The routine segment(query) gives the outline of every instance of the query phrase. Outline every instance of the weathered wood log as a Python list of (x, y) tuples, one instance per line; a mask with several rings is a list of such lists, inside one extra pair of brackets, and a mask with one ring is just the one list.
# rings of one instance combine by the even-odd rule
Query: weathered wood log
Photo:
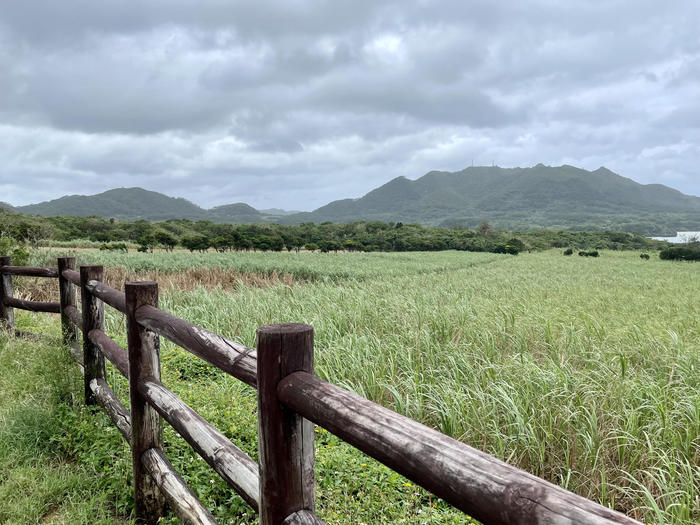
[(33, 312), (56, 313), (60, 313), (60, 303), (56, 302), (45, 302), (25, 300), (9, 297), (5, 297), (4, 304), (7, 307), (15, 308)]
[(132, 461), (134, 476), (135, 513), (136, 519), (154, 525), (164, 513), (164, 496), (152, 479), (144, 471), (141, 459), (144, 452), (151, 448), (163, 449), (162, 422), (158, 414), (138, 391), (138, 384), (151, 377), (160, 380), (160, 347), (158, 335), (142, 327), (136, 320), (135, 312), (144, 305), (158, 306), (158, 287), (156, 282), (125, 283), (130, 395), (132, 424)]
[(128, 443), (131, 443), (131, 417), (129, 411), (125, 408), (104, 379), (94, 379), (90, 382), (90, 386), (95, 398), (99, 403), (103, 407), (114, 424)]
[(80, 319), (80, 324), (76, 323), (66, 310), (70, 307), (77, 313), (77, 287), (63, 276), (64, 270), (75, 270), (75, 257), (63, 257), (57, 259), (59, 286), (59, 297), (62, 329), (63, 345), (70, 347), (78, 347), (78, 329), (82, 324), (82, 316)]
[(78, 308), (74, 306), (67, 306), (64, 310), (65, 314), (76, 327), (82, 331), (83, 329), (83, 323), (82, 314)]
[(71, 282), (77, 286), (81, 286), (80, 273), (71, 269), (67, 269), (62, 271), (62, 276), (67, 280)]
[[(12, 277), (10, 274), (0, 273), (0, 329), (8, 330), (11, 334), (14, 330), (14, 312), (12, 307), (6, 305), (6, 301), (13, 297), (13, 288)], [(7, 256), (0, 256), (0, 267), (8, 267), (11, 263), (11, 258)]]
[(145, 451), (142, 456), (142, 462), (146, 470), (163, 493), (175, 513), (185, 525), (217, 525), (216, 521), (209, 511), (201, 503), (172, 465), (160, 449), (152, 448)]
[(150, 378), (138, 384), (139, 392), (159, 413), (199, 454), (250, 506), (257, 510), (259, 505), (259, 476), (257, 463), (235, 445), (218, 430), (209, 423), (168, 389), (160, 381)]
[(88, 337), (92, 343), (94, 343), (104, 355), (119, 371), (124, 377), (129, 378), (128, 352), (110, 338), (104, 331), (98, 329), (89, 331)]
[(88, 337), (88, 333), (93, 330), (104, 330), (104, 307), (102, 302), (91, 294), (86, 286), (89, 281), (102, 279), (104, 271), (102, 266), (80, 266), (81, 294), (83, 325), (82, 329), (85, 401), (86, 405), (95, 405), (97, 402), (90, 388), (90, 382), (94, 379), (105, 379), (106, 375), (104, 355)]
[(255, 387), (257, 383), (257, 360), (255, 351), (240, 344), (226, 339), (218, 335), (156, 308), (148, 306), (142, 306), (136, 313), (136, 319), (143, 326), (153, 331), (249, 385)]
[(305, 372), (298, 372), (283, 378), (277, 389), (279, 398), (282, 403), (465, 512), (487, 524), (610, 525), (614, 524), (639, 525), (637, 521), (563, 489), (403, 416)]
[(87, 283), (87, 287), (90, 292), (97, 297), (120, 312), (125, 313), (126, 309), (125, 302), (125, 294), (99, 281), (95, 280)]
[(325, 523), (312, 512), (306, 510), (302, 510), (294, 513), (287, 517), (281, 525), (325, 525)]
[[(58, 278), (58, 269), (51, 267), (36, 267), (14, 266), (7, 264), (0, 264), (0, 274), (35, 277), (54, 278)], [(0, 262), (2, 262), (1, 258)]]
[[(201, 524), (216, 523), (211, 515), (191, 491), (166, 458), (158, 449), (148, 449), (142, 456), (143, 465), (150, 476), (163, 492), (177, 515), (184, 523)], [(127, 442), (131, 444), (131, 417), (129, 411), (124, 407), (105, 380), (101, 379), (95, 379), (91, 381), (90, 386), (96, 398), (105, 409), (110, 418)]]
[(277, 398), (277, 388), (280, 381), (290, 374), (301, 371), (309, 375), (313, 374), (313, 327), (302, 324), (280, 324), (260, 327), (257, 331), (259, 451), (260, 475), (260, 525), (280, 525), (289, 515), (301, 510), (315, 511), (314, 461), (314, 428), (312, 423), (281, 404)]

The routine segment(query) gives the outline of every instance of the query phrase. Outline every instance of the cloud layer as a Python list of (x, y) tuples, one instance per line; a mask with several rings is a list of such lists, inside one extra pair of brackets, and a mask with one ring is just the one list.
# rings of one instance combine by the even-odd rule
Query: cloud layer
[(115, 1), (68, 0), (53, 2), (27, 0), (4, 5), (0, 18), (0, 200), (20, 205), (74, 193), (92, 193), (119, 186), (140, 186), (189, 199), (206, 207), (243, 200), (256, 207), (310, 210), (338, 198), (358, 196), (400, 174), (415, 179), (431, 169), (459, 170), (473, 163), (513, 166), (572, 164), (593, 170), (602, 165), (640, 182), (666, 184), (700, 196), (700, 34), (694, 24), (700, 9), (692, 0), (660, 4), (654, 1), (566, 1), (499, 2), (359, 1), (145, 1), (134, 4)]

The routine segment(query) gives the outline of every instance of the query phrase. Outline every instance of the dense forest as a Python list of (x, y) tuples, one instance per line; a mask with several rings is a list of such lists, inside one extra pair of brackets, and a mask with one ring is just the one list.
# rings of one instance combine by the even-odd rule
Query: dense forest
[(108, 249), (137, 249), (141, 251), (170, 250), (180, 247), (194, 251), (213, 249), (221, 252), (235, 250), (278, 251), (284, 250), (353, 251), (422, 251), (457, 250), (496, 252), (516, 254), (524, 250), (541, 250), (551, 248), (602, 249), (622, 250), (628, 249), (658, 250), (667, 244), (635, 234), (609, 231), (591, 232), (543, 230), (520, 232), (497, 230), (484, 220), (476, 229), (426, 227), (419, 224), (404, 224), (397, 222), (311, 223), (297, 225), (263, 224), (219, 224), (209, 221), (194, 221), (178, 219), (159, 222), (137, 221), (123, 221), (98, 217), (38, 217), (0, 211), (0, 236), (32, 245), (59, 245), (70, 242)]

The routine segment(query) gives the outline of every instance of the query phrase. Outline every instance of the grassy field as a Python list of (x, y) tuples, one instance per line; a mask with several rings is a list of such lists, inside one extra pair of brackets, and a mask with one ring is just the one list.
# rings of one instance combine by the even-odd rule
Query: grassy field
[[(189, 267), (214, 268), (246, 274), (287, 274), (293, 279), (250, 286), (192, 286), (187, 293), (165, 288), (161, 308), (253, 347), (256, 326), (274, 322), (306, 322), (315, 326), (317, 373), (323, 377), (568, 489), (632, 515), (646, 523), (690, 524), (700, 522), (700, 265), (639, 259), (638, 253), (604, 252), (599, 259), (561, 256), (561, 251), (511, 256), (457, 252), (397, 254), (108, 254), (80, 251), (82, 262), (122, 266), (133, 272), (184, 272)], [(104, 415), (89, 415), (81, 405), (77, 373), (57, 344), (57, 322), (47, 316), (20, 314), (17, 323), (26, 329), (51, 333), (54, 341), (40, 345), (2, 339), (0, 358), (0, 499), (16, 503), (0, 506), (0, 523), (82, 523), (79, 513), (100, 507), (105, 523), (128, 518), (130, 506), (128, 450)], [(317, 442), (318, 513), (330, 523), (465, 523), (465, 517), (320, 429)], [(163, 344), (164, 382), (255, 457), (255, 392), (172, 345)], [(222, 523), (255, 523), (251, 513), (179, 438), (166, 428), (167, 453)], [(20, 483), (33, 476), (55, 481), (59, 488), (36, 489), (25, 505), (18, 502), (30, 491)], [(112, 311), (107, 327), (117, 340), (124, 342), (123, 319)], [(124, 401), (127, 397), (124, 383), (112, 371), (109, 378)]]

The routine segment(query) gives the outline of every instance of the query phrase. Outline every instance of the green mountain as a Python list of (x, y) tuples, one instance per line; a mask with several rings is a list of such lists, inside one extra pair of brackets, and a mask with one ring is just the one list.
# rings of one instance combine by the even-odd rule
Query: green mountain
[(184, 198), (173, 198), (160, 193), (137, 188), (117, 188), (94, 195), (75, 195), (65, 196), (58, 199), (25, 206), (17, 207), (17, 211), (27, 214), (46, 216), (99, 216), (127, 220), (163, 220), (173, 218), (202, 219), (206, 218), (207, 212)]
[(208, 219), (217, 222), (259, 223), (264, 222), (265, 218), (261, 212), (245, 203), (236, 203), (232, 204), (215, 207), (207, 211)]
[(16, 210), (14, 207), (7, 203), (0, 201), (0, 210), (4, 211), (15, 212)]
[(216, 222), (245, 223), (264, 222), (267, 217), (248, 205), (243, 203), (221, 206), (208, 210), (202, 208), (183, 198), (176, 198), (140, 188), (118, 188), (94, 195), (77, 195), (65, 196), (55, 200), (14, 208), (15, 211), (27, 214), (45, 216), (94, 216), (111, 217), (121, 220), (144, 220), (155, 221), (171, 219), (209, 220)]
[(571, 166), (550, 167), (539, 164), (530, 168), (470, 167), (458, 172), (433, 171), (416, 180), (399, 177), (371, 191), (361, 198), (334, 201), (312, 212), (290, 213), (275, 209), (260, 211), (244, 203), (229, 204), (206, 210), (182, 198), (175, 198), (139, 188), (121, 188), (90, 196), (73, 195), (46, 202), (14, 208), (17, 212), (46, 216), (68, 215), (77, 216), (95, 215), (126, 220), (156, 220), (177, 219), (208, 220), (221, 223), (243, 223), (276, 222), (286, 224), (333, 222), (373, 221), (417, 223), (430, 226), (466, 225), (473, 228), (485, 219), (498, 228), (521, 229), (556, 228), (560, 229), (633, 231), (651, 235), (669, 235), (681, 230), (700, 230), (700, 199), (659, 184), (643, 185), (603, 168), (589, 171)]
[(485, 219), (498, 227), (517, 229), (552, 228), (575, 229), (623, 229), (653, 233), (700, 226), (700, 199), (659, 184), (643, 185), (614, 173), (605, 168), (589, 171), (571, 166), (550, 167), (540, 164), (530, 168), (470, 167), (458, 172), (431, 172), (416, 180), (399, 177), (359, 198), (335, 201), (314, 211), (282, 217), (281, 222), (292, 224), (302, 222), (347, 222), (361, 220), (416, 222), (426, 225), (451, 225), (462, 224), (473, 227)]

